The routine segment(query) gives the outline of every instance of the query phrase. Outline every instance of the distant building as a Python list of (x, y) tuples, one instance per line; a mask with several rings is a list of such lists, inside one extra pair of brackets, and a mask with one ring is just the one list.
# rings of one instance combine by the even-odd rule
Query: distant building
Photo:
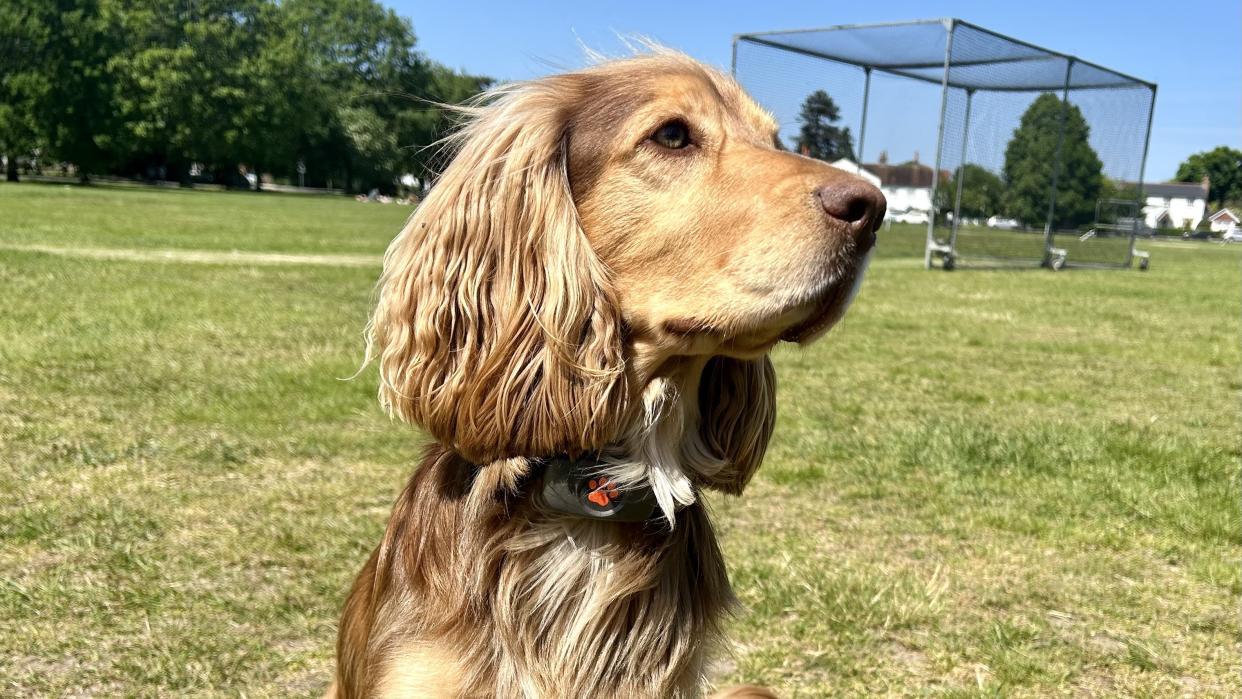
[[(881, 189), (887, 200), (887, 210), (890, 216), (907, 212), (920, 212), (929, 213), (933, 210), (932, 189), (934, 178), (934, 168), (919, 163), (917, 153), (912, 161), (901, 165), (892, 165), (887, 162), (887, 155), (882, 152), (878, 162), (859, 165), (848, 159), (842, 159), (832, 163), (833, 166), (860, 176)], [(941, 173), (942, 182), (948, 180), (948, 173)]]
[[(1209, 180), (1205, 177), (1201, 183), (1148, 183), (1143, 186), (1145, 201), (1143, 208), (1143, 216), (1146, 227), (1154, 229), (1158, 228), (1192, 230), (1198, 227), (1205, 217), (1209, 187)], [(1137, 183), (1122, 183), (1123, 186), (1137, 188)]]
[(878, 176), (861, 167), (853, 161), (847, 158), (842, 158), (831, 163), (832, 166), (858, 176), (877, 187), (881, 187), (881, 181)]
[(1229, 209), (1221, 209), (1208, 217), (1210, 230), (1215, 233), (1228, 233), (1237, 231), (1242, 223), (1242, 219)]

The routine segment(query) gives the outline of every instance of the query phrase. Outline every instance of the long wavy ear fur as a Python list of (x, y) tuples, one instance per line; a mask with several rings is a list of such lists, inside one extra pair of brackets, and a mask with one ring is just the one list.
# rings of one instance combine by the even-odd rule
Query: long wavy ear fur
[(618, 307), (606, 273), (579, 225), (566, 173), (568, 105), (575, 103), (573, 82), (566, 76), (495, 90), (471, 111), (475, 116), (453, 139), (458, 154), (386, 253), (377, 306), (368, 329), (368, 358), (379, 361), (381, 403), (392, 414), (422, 427), (441, 443), (478, 463), (506, 457), (575, 453), (600, 448), (616, 435), (627, 406), (626, 376)]
[(725, 462), (723, 468), (706, 479), (706, 485), (734, 495), (740, 494), (762, 461), (775, 424), (776, 412), (776, 380), (773, 367), (768, 357), (746, 360), (717, 356), (710, 359), (703, 371), (699, 386), (700, 436), (707, 449)]

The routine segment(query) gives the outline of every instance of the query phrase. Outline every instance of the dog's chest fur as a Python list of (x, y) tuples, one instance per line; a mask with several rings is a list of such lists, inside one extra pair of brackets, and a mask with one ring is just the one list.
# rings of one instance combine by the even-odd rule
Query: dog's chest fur
[[(719, 624), (732, 599), (723, 563), (709, 519), (691, 484), (692, 468), (713, 469), (719, 465), (693, 456), (706, 451), (684, 441), (693, 419), (681, 413), (678, 396), (671, 386), (653, 384), (644, 395), (645, 415), (631, 435), (607, 456), (610, 474), (624, 482), (649, 481), (667, 518), (643, 523), (612, 523), (562, 516), (542, 510), (527, 477), (532, 465), (521, 458), (475, 467), (439, 447), (433, 447), (397, 502), (384, 540), (356, 582), (342, 622), (341, 696), (354, 687), (376, 696), (412, 696), (418, 693), (486, 697), (577, 697), (582, 696), (697, 697), (706, 654), (719, 639)], [(345, 648), (366, 648), (365, 657), (346, 658)]]

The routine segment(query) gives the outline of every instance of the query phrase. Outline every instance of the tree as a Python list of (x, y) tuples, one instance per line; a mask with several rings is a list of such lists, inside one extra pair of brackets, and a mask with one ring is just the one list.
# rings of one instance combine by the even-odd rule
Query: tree
[(48, 87), (39, 99), (37, 116), (51, 155), (57, 159), (77, 164), (80, 178), (85, 181), (89, 172), (103, 170), (116, 158), (111, 139), (117, 128), (113, 110), (114, 82), (107, 63), (122, 41), (113, 21), (120, 5), (113, 0), (61, 0), (42, 4), (50, 5), (51, 26), (43, 70), (48, 79)]
[(118, 81), (116, 112), (121, 118), (128, 149), (142, 163), (168, 167), (187, 183), (190, 163), (205, 164), (220, 184), (241, 184), (237, 165), (247, 163), (253, 169), (280, 156), (287, 157), (300, 126), (289, 118), (288, 109), (301, 102), (302, 96), (291, 76), (297, 75), (301, 57), (289, 51), (279, 6), (263, 0), (199, 0), (175, 12), (160, 12), (161, 0), (129, 0), (134, 4), (124, 18), (126, 35), (144, 37), (115, 55), (110, 65)]
[(220, 184), (241, 185), (240, 168), (292, 178), (304, 161), (308, 183), (391, 190), (398, 175), (413, 171), (425, 180), (432, 170), (428, 148), (454, 124), (451, 113), (438, 105), (459, 102), (485, 88), (491, 80), (454, 72), (418, 53), (411, 23), (374, 0), (0, 0), (0, 155), (7, 155), (10, 177), (16, 177), (19, 157), (71, 161), (82, 174), (93, 172), (176, 178), (189, 185), (192, 164), (198, 164)]
[(1210, 179), (1209, 200), (1218, 206), (1228, 202), (1242, 200), (1242, 151), (1225, 146), (1219, 146), (1211, 150), (1193, 154), (1178, 167), (1176, 179), (1183, 182), (1199, 182), (1206, 176)]
[(802, 106), (799, 118), (801, 125), (799, 135), (795, 141), (798, 151), (811, 157), (827, 161), (832, 161), (843, 158), (855, 160), (851, 134), (848, 127), (839, 127), (835, 125), (840, 119), (839, 107), (824, 90), (818, 90), (808, 95)]
[(1005, 213), (1029, 225), (1041, 224), (1046, 220), (1054, 172), (1058, 165), (1058, 144), (1060, 140), (1059, 172), (1055, 175), (1057, 184), (1053, 226), (1059, 228), (1073, 228), (1093, 220), (1097, 201), (1103, 188), (1102, 162), (1089, 143), (1089, 127), (1080, 110), (1072, 104), (1066, 104), (1054, 94), (1044, 93), (1034, 100), (1026, 111), (1006, 148), (1003, 176), (1007, 191), (1004, 203)]
[(451, 131), (457, 122), (453, 112), (436, 106), (440, 104), (458, 104), (486, 89), (493, 82), (488, 78), (458, 73), (432, 61), (423, 61), (422, 82), (416, 89), (421, 91), (421, 99), (411, 97), (398, 103), (400, 108), (395, 115), (398, 142), (404, 145), (400, 151), (400, 164), (403, 170), (414, 174), (425, 182), (433, 178), (438, 168), (444, 164), (436, 160), (441, 154), (438, 149), (426, 146), (436, 143)]
[(351, 179), (355, 178), (363, 184), (363, 190), (371, 185), (390, 184), (397, 171), (398, 145), (396, 135), (385, 120), (371, 107), (359, 107), (343, 107), (337, 116), (347, 138)]
[(237, 81), (246, 96), (233, 118), (238, 132), (237, 155), (256, 174), (255, 189), (261, 189), (261, 175), (265, 170), (292, 175), (301, 154), (302, 134), (315, 130), (320, 115), (312, 101), (319, 98), (318, 90), (306, 78), (304, 68), (310, 61), (303, 37), (288, 23), (283, 6), (266, 3), (261, 4), (251, 23), (256, 38), (237, 65)]
[(1139, 202), (1140, 195), (1139, 190), (1136, 184), (1132, 183), (1106, 179), (1099, 198), (1104, 199), (1120, 200), (1131, 202)]
[(985, 218), (1001, 212), (1004, 199), (1005, 186), (1000, 177), (983, 167), (973, 163), (967, 163), (957, 169), (949, 180), (937, 188), (937, 209), (950, 211), (954, 209), (959, 178), (962, 183), (962, 191), (960, 212), (963, 217)]
[(18, 159), (33, 152), (39, 143), (39, 129), (36, 117), (38, 105), (49, 87), (48, 78), (43, 71), (44, 52), (49, 42), (50, 26), (42, 3), (37, 0), (14, 0), (0, 4), (0, 154), (7, 158), (6, 180), (18, 181)]
[(105, 65), (116, 38), (110, 27), (113, 0), (7, 0), (0, 4), (0, 151), (7, 153), (9, 165), (6, 177), (11, 180), (17, 178), (17, 157), (30, 155), (39, 147), (42, 156), (76, 162), (81, 173), (105, 166), (109, 159), (109, 134), (113, 127), (110, 108), (111, 84)]
[(288, 0), (282, 3), (293, 31), (304, 38), (310, 60), (306, 74), (311, 76), (315, 98), (307, 101), (319, 112), (318, 127), (308, 131), (301, 149), (310, 171), (345, 184), (346, 189), (392, 188), (397, 171), (410, 171), (426, 177), (427, 155), (424, 147), (438, 139), (449, 124), (449, 117), (435, 104), (460, 102), (491, 82), (481, 77), (458, 75), (416, 52), (416, 38), (410, 23), (374, 0)]

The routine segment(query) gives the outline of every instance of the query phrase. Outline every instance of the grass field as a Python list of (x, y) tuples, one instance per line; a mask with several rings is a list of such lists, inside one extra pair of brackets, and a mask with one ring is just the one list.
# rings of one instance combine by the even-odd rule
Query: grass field
[[(923, 271), (919, 230), (883, 231), (878, 257), (849, 319), (809, 350), (778, 350), (780, 418), (768, 460), (744, 498), (715, 498), (726, 554), (743, 607), (731, 626), (735, 652), (716, 668), (721, 682), (754, 681), (772, 686), (784, 696), (1236, 696), (1239, 678), (1239, 291), (1240, 251), (1215, 245), (1154, 245), (1151, 271)], [(352, 577), (380, 536), (386, 515), (417, 454), (417, 435), (386, 420), (375, 405), (373, 369), (348, 382), (361, 356), (361, 332), (378, 266), (261, 263), (247, 256), (156, 259), (143, 251), (168, 249), (378, 256), (410, 209), (326, 198), (2, 184), (0, 196), (0, 696), (313, 696), (329, 682), (336, 615)]]

